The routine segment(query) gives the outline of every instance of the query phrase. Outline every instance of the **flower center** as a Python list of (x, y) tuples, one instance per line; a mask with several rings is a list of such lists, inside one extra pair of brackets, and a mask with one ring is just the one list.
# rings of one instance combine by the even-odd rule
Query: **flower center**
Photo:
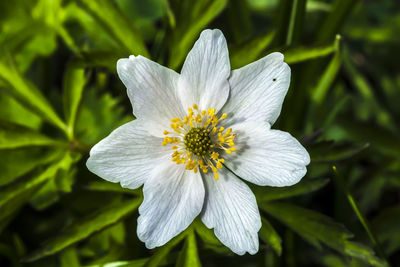
[(170, 144), (173, 151), (172, 155), (172, 161), (178, 164), (186, 164), (186, 170), (193, 170), (196, 174), (199, 168), (205, 173), (210, 169), (214, 174), (215, 179), (218, 179), (217, 169), (222, 168), (222, 164), (226, 161), (220, 157), (220, 153), (225, 153), (230, 154), (237, 150), (234, 146), (234, 139), (236, 134), (232, 133), (232, 128), (225, 130), (222, 126), (218, 128), (218, 123), (226, 118), (228, 114), (223, 114), (219, 117), (215, 115), (215, 109), (199, 110), (195, 103), (192, 108), (188, 108), (188, 115), (183, 118), (174, 118), (170, 121), (173, 132), (164, 131), (165, 138), (161, 144), (165, 146)]
[(192, 128), (185, 134), (184, 139), (185, 149), (190, 152), (197, 156), (204, 156), (209, 153), (210, 150), (212, 146), (212, 142), (209, 136), (209, 133), (205, 127), (199, 127), (197, 128)]

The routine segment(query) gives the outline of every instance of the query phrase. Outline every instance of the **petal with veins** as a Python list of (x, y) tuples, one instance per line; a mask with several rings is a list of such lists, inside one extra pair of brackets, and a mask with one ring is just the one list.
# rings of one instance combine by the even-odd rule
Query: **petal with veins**
[(246, 184), (225, 168), (222, 168), (218, 180), (215, 180), (212, 173), (203, 174), (204, 183), (206, 188), (206, 195), (204, 207), (202, 213), (202, 220), (208, 228), (214, 228), (214, 232), (217, 238), (225, 245), (238, 255), (242, 255), (246, 253), (255, 254), (259, 247), (258, 232), (261, 227), (261, 221), (255, 197), (254, 195)]
[(185, 60), (180, 77), (178, 91), (183, 105), (185, 109), (196, 103), (200, 109), (205, 110), (208, 108), (215, 108), (217, 112), (224, 105), (229, 94), (229, 87), (228, 78), (230, 74), (230, 67), (229, 54), (225, 38), (220, 30), (204, 30)]
[(120, 59), (117, 63), (117, 71), (120, 78), (127, 88), (127, 92), (133, 108), (133, 112), (136, 117), (143, 120), (144, 125), (148, 130), (152, 134), (159, 137), (163, 136), (162, 130), (169, 129), (170, 118), (182, 116), (184, 113), (176, 92), (178, 86), (179, 74), (174, 71), (162, 66), (157, 63), (140, 56), (136, 57), (130, 55), (129, 59)]
[(289, 186), (299, 182), (302, 177), (306, 174), (306, 166), (310, 163), (310, 158), (308, 153), (302, 145), (293, 137), (289, 133), (277, 130), (272, 130), (267, 122), (245, 122), (231, 126), (233, 130), (237, 135), (235, 142), (237, 150), (235, 154), (227, 155), (225, 164), (236, 174), (240, 177), (252, 183), (263, 186)]
[(279, 116), (282, 106), (284, 98), (288, 90), (290, 82), (290, 68), (283, 60), (283, 55), (280, 53), (273, 53), (263, 58), (234, 71), (228, 81), (231, 87), (229, 99), (221, 111), (224, 113), (229, 113), (233, 115), (229, 119), (232, 124), (249, 120), (256, 121), (266, 121), (272, 125)]
[(192, 171), (187, 171), (183, 165), (175, 165), (172, 161), (167, 161), (158, 166), (152, 165), (154, 169), (149, 178), (145, 183), (143, 190), (144, 198), (143, 202), (139, 208), (139, 213), (137, 234), (140, 240), (144, 242), (149, 249), (163, 245), (188, 227), (194, 219), (201, 211), (204, 200), (204, 188), (200, 173), (195, 173)]
[(161, 162), (170, 161), (170, 149), (166, 148), (161, 145), (162, 139), (152, 136), (144, 129), (142, 121), (138, 120), (134, 120), (123, 125), (116, 129), (108, 136), (95, 145), (90, 152), (90, 157), (86, 164), (89, 170), (104, 179), (111, 182), (120, 182), (122, 187), (133, 189), (140, 187), (148, 178), (151, 170)]

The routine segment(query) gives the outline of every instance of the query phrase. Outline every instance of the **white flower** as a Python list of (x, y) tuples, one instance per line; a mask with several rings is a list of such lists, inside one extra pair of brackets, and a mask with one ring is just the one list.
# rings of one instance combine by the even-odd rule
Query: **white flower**
[(283, 54), (273, 53), (244, 67), (231, 72), (228, 51), (225, 38), (220, 30), (204, 30), (188, 55), (179, 74), (141, 56), (131, 56), (127, 59), (120, 59), (117, 64), (118, 75), (125, 85), (137, 119), (118, 128), (92, 148), (87, 164), (89, 170), (108, 181), (121, 183), (122, 187), (134, 189), (143, 185), (144, 200), (139, 209), (137, 235), (149, 249), (163, 245), (190, 225), (199, 214), (207, 228), (213, 228), (217, 238), (234, 252), (242, 256), (246, 251), (254, 255), (259, 248), (258, 232), (262, 224), (255, 197), (247, 185), (239, 177), (254, 184), (264, 186), (288, 186), (297, 183), (306, 173), (306, 166), (310, 161), (309, 155), (299, 142), (288, 133), (270, 128), (280, 114), (282, 104), (290, 83), (290, 68), (283, 60)]

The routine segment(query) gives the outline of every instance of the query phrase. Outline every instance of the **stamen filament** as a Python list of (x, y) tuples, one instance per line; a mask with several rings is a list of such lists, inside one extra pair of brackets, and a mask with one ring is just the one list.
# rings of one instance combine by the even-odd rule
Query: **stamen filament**
[(172, 161), (178, 164), (185, 164), (185, 169), (192, 170), (196, 173), (201, 170), (204, 174), (211, 170), (216, 180), (219, 178), (218, 172), (223, 166), (225, 159), (221, 158), (219, 152), (224, 151), (228, 154), (237, 151), (234, 142), (236, 134), (232, 133), (232, 128), (226, 129), (222, 126), (218, 127), (218, 123), (222, 120), (226, 119), (228, 115), (225, 113), (218, 117), (215, 113), (215, 109), (211, 108), (204, 110), (199, 110), (198, 105), (195, 104), (188, 108), (188, 114), (182, 119), (177, 117), (171, 119), (171, 125), (172, 132), (166, 130), (162, 133), (167, 136), (163, 137), (162, 145), (165, 146), (170, 144), (173, 151), (171, 155)]

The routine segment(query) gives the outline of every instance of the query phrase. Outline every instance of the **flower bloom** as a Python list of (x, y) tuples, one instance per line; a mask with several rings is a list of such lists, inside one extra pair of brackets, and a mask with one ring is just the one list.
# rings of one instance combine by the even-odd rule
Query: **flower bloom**
[(163, 245), (188, 227), (199, 214), (206, 227), (214, 230), (215, 236), (235, 253), (242, 255), (247, 252), (254, 255), (259, 248), (258, 232), (261, 227), (261, 219), (254, 194), (242, 179), (260, 186), (288, 186), (297, 183), (306, 173), (306, 166), (310, 161), (309, 155), (299, 142), (288, 133), (271, 129), (279, 114), (290, 83), (290, 67), (284, 62), (282, 53), (273, 53), (240, 69), (231, 71), (226, 40), (220, 30), (204, 30), (187, 57), (180, 74), (141, 56), (120, 59), (116, 65), (119, 77), (127, 88), (127, 92), (137, 119), (119, 127), (92, 148), (87, 164), (89, 170), (108, 181), (121, 183), (122, 187), (134, 189), (144, 184), (143, 191), (144, 199), (139, 209), (137, 235), (149, 249)]

